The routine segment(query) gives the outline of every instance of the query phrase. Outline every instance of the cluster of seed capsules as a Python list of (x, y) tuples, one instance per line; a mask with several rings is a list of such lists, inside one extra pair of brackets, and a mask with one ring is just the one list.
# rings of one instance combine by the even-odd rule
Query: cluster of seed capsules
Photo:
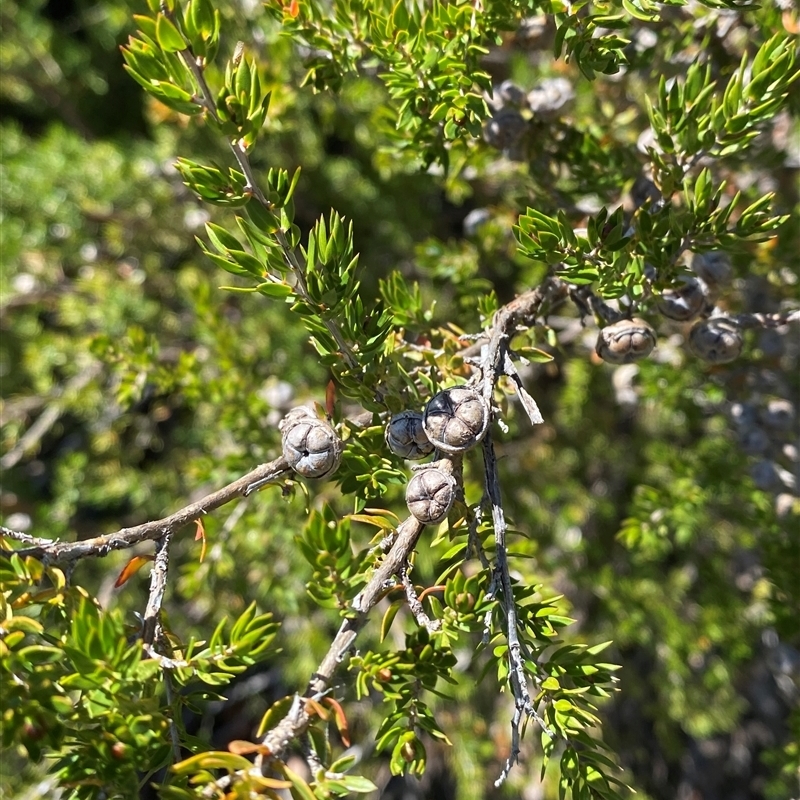
[(575, 92), (570, 82), (562, 77), (544, 79), (528, 92), (509, 80), (493, 88), (491, 95), (487, 95), (486, 101), (493, 114), (483, 126), (483, 140), (490, 146), (502, 151), (514, 160), (521, 160), (520, 146), (531, 128), (532, 122), (549, 122), (555, 120), (566, 112), (574, 100)]
[(758, 489), (773, 493), (776, 497), (776, 510), (781, 517), (794, 506), (800, 475), (800, 456), (796, 442), (796, 421), (797, 417), (795, 404), (784, 398), (775, 398), (760, 402), (755, 396), (750, 402), (734, 402), (729, 409), (729, 417), (736, 431), (739, 446), (745, 454), (755, 459), (750, 469), (751, 478)]
[[(714, 314), (714, 300), (721, 287), (730, 280), (732, 272), (730, 262), (725, 253), (713, 252), (694, 255), (692, 267), (697, 276), (684, 279), (681, 286), (663, 292), (657, 303), (657, 311), (663, 316), (679, 322), (687, 322), (704, 317), (693, 326), (689, 334), (688, 344), (694, 354), (711, 364), (723, 364), (734, 360), (741, 354), (743, 339), (737, 324), (729, 318)], [(576, 96), (572, 85), (564, 78), (551, 78), (541, 82), (528, 92), (509, 80), (494, 87), (491, 95), (486, 97), (493, 114), (483, 127), (483, 138), (486, 143), (508, 154), (514, 154), (532, 121), (551, 121), (566, 112)], [(618, 320), (603, 328), (597, 341), (596, 352), (604, 361), (614, 364), (626, 364), (647, 357), (657, 344), (654, 328), (640, 317)]]
[[(414, 469), (414, 474), (406, 487), (406, 503), (411, 514), (422, 524), (438, 524), (446, 518), (458, 494), (458, 484), (453, 474), (453, 458), (477, 445), (484, 438), (489, 422), (489, 408), (481, 394), (469, 386), (457, 386), (439, 392), (430, 399), (422, 412), (405, 411), (391, 417), (386, 427), (385, 438), (388, 446), (396, 455), (409, 460), (420, 460), (437, 451), (442, 458)], [(294, 471), (307, 478), (324, 478), (333, 474), (341, 462), (342, 442), (329, 422), (320, 419), (309, 409), (301, 407), (290, 411), (280, 424), (284, 458)]]
[[(694, 254), (692, 265), (695, 276), (683, 278), (680, 286), (662, 292), (656, 303), (656, 310), (664, 317), (679, 322), (695, 322), (688, 334), (688, 347), (698, 357), (712, 364), (723, 364), (735, 360), (741, 353), (743, 346), (742, 332), (734, 319), (723, 316), (714, 316), (714, 302), (721, 287), (731, 279), (731, 265), (726, 255), (718, 252)], [(604, 361), (613, 364), (627, 364), (647, 357), (656, 346), (656, 334), (652, 326), (642, 318), (635, 317), (617, 321), (602, 328), (597, 339), (596, 352)]]

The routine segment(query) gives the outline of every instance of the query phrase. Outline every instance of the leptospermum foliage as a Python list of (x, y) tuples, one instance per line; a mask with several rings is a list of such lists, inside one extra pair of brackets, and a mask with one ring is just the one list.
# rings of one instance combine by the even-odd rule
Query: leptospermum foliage
[[(694, 360), (712, 365), (734, 362), (745, 348), (746, 330), (778, 329), (793, 322), (792, 310), (733, 310), (729, 253), (772, 240), (789, 216), (765, 193), (735, 188), (737, 171), (778, 114), (788, 114), (797, 47), (766, 12), (752, 21), (753, 45), (721, 71), (699, 46), (688, 70), (651, 82), (648, 70), (684, 49), (681, 30), (660, 48), (639, 41), (674, 10), (657, 3), (451, 3), (267, 2), (262, 14), (277, 22), (305, 68), (304, 92), (336, 93), (365, 78), (381, 92), (379, 168), (432, 173), (456, 199), (473, 173), (499, 162), (514, 182), (528, 168), (531, 179), (511, 220), (482, 219), (484, 239), (496, 238), (520, 271), (519, 299), (502, 305), (493, 287), (474, 283), (476, 252), (428, 242), (418, 260), (456, 283), (457, 304), (473, 303), (470, 331), (438, 315), (415, 283), (394, 269), (368, 293), (357, 250), (359, 231), (335, 207), (304, 230), (295, 212), (303, 165), (254, 167), (266, 127), (280, 123), (267, 51), (227, 39), (223, 13), (209, 0), (152, 2), (122, 52), (128, 72), (154, 99), (218, 142), (221, 157), (175, 153), (180, 179), (203, 202), (218, 208), (196, 241), (211, 265), (234, 276), (218, 291), (253, 295), (266, 305), (282, 303), (305, 332), (331, 381), (315, 412), (332, 443), (325, 484), (299, 482), (286, 449), (261, 473), (208, 505), (210, 509), (244, 494), (255, 502), (281, 480), (288, 495), (299, 484), (314, 498), (306, 520), (297, 526), (296, 554), (312, 571), (307, 590), (335, 637), (321, 666), (267, 710), (251, 741), (235, 741), (221, 751), (185, 728), (183, 717), (222, 696), (233, 679), (254, 664), (277, 658), (282, 634), (269, 609), (269, 594), (197, 641), (160, 614), (174, 524), (89, 542), (84, 553), (4, 529), (2, 625), (4, 744), (20, 743), (32, 759), (50, 758), (57, 785), (74, 798), (132, 796), (132, 785), (154, 784), (163, 798), (278, 796), (285, 789), (297, 800), (374, 792), (377, 771), (348, 750), (356, 734), (387, 759), (391, 773), (424, 775), (431, 748), (457, 745), (447, 706), (464, 702), (465, 684), (479, 677), (482, 693), (507, 694), (509, 722), (497, 785), (533, 765), (554, 778), (559, 797), (610, 799), (628, 795), (627, 778), (602, 733), (603, 706), (617, 689), (617, 667), (602, 655), (610, 644), (574, 633), (553, 578), (529, 584), (517, 571), (505, 537), (518, 533), (507, 525), (493, 438), (542, 420), (534, 386), (523, 386), (525, 367), (553, 359), (562, 331), (548, 318), (567, 307), (601, 325), (594, 356), (611, 364), (646, 364), (659, 337), (681, 323)], [(569, 64), (580, 81), (624, 80), (632, 95), (622, 113), (641, 122), (639, 145), (596, 123), (580, 126), (565, 119), (571, 88), (551, 84), (526, 91), (514, 83), (494, 84), (487, 65), (493, 49), (519, 37), (535, 11), (559, 69)], [(80, 582), (80, 559), (156, 540), (147, 610), (139, 620), (104, 611)], [(463, 445), (440, 447), (413, 474), (387, 438), (386, 427), (407, 412), (420, 413), (423, 427), (443, 408)], [(659, 548), (659, 508), (668, 507), (679, 530), (683, 505), (699, 505), (688, 477), (682, 493), (676, 485), (639, 493), (620, 538)], [(380, 717), (369, 734), (349, 729), (350, 708), (368, 699)], [(463, 384), (481, 419), (461, 418), (446, 390)], [(411, 582), (416, 542), (435, 576), (426, 589)], [(736, 5), (709, 0), (688, 12), (699, 15), (748, 14)], [(349, 653), (369, 614), (377, 636)], [(119, 581), (124, 584), (151, 559), (134, 556)], [(407, 510), (385, 507), (408, 485)], [(292, 752), (304, 757), (308, 773), (300, 776)], [(443, 502), (431, 475), (450, 493)], [(201, 520), (196, 539), (207, 545)], [(180, 523), (201, 517), (203, 506)]]

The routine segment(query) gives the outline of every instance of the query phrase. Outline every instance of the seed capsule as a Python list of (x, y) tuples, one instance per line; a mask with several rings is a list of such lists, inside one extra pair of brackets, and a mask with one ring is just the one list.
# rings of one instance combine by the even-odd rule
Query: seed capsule
[(282, 433), (283, 456), (294, 471), (307, 478), (324, 478), (334, 473), (340, 464), (342, 449), (342, 442), (329, 424), (321, 420), (308, 408), (300, 407), (290, 410), (279, 426)]
[(559, 77), (545, 79), (535, 86), (527, 95), (528, 105), (534, 113), (534, 118), (541, 120), (551, 120), (563, 115), (568, 109), (575, 97), (575, 91), (570, 81), (565, 78)]
[(692, 257), (691, 268), (703, 281), (712, 286), (726, 284), (730, 282), (733, 272), (730, 257), (723, 251), (711, 251), (704, 253), (694, 253)]
[(429, 440), (438, 448), (444, 452), (454, 454), (465, 451), (476, 445), (483, 437), (487, 428), (489, 416), (489, 410), (482, 396), (473, 389), (462, 386), (441, 391), (428, 402), (423, 414), (423, 426)]
[(596, 352), (605, 362), (613, 364), (624, 364), (639, 360), (648, 356), (656, 345), (656, 336), (652, 327), (642, 319), (634, 318), (629, 320), (621, 320), (605, 327), (600, 331), (596, 346)]
[(791, 431), (794, 424), (795, 414), (795, 410), (793, 405), (790, 401), (783, 399), (769, 401), (767, 407), (761, 410), (760, 415), (763, 422), (773, 430), (786, 432)]
[(499, 99), (504, 106), (510, 105), (521, 106), (526, 103), (526, 92), (511, 80), (505, 80), (497, 87), (492, 91)]
[(758, 427), (748, 427), (741, 430), (738, 437), (739, 445), (745, 454), (750, 455), (757, 455), (765, 452), (769, 447), (769, 438), (762, 428)]
[(502, 108), (483, 124), (483, 138), (486, 143), (500, 150), (509, 150), (519, 143), (527, 129), (527, 122), (518, 111), (512, 108)]
[(455, 497), (457, 485), (455, 479), (450, 475), (435, 467), (422, 469), (414, 475), (407, 486), (406, 495), (406, 502), (409, 510), (414, 517), (424, 524), (435, 524), (444, 520), (453, 504)]
[(776, 491), (781, 485), (781, 481), (777, 465), (773, 462), (765, 459), (757, 462), (750, 468), (750, 475), (757, 488), (763, 491)]
[(421, 459), (433, 452), (434, 446), (429, 440), (424, 430), (422, 413), (413, 411), (405, 411), (393, 416), (386, 427), (385, 438), (388, 446), (395, 454), (403, 458), (413, 460)]
[(668, 289), (663, 292), (657, 304), (659, 312), (668, 318), (679, 321), (688, 321), (698, 316), (706, 306), (707, 300), (707, 293), (705, 285), (699, 280), (694, 278), (684, 278), (681, 286), (674, 289)]
[(712, 364), (723, 364), (734, 360), (741, 354), (743, 343), (741, 334), (736, 324), (725, 318), (711, 318), (696, 323), (692, 328), (689, 335), (689, 347), (695, 355)]

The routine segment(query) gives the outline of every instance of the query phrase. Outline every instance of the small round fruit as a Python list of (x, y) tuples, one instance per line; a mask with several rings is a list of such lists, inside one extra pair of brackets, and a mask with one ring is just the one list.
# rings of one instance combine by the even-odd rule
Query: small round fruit
[(423, 428), (423, 418), (421, 413), (414, 411), (405, 411), (392, 416), (386, 428), (385, 437), (387, 444), (394, 454), (406, 459), (415, 460), (421, 459), (433, 452), (434, 446), (429, 440)]
[(326, 422), (317, 418), (309, 408), (299, 407), (291, 410), (281, 422), (279, 426), (282, 433), (283, 456), (294, 471), (307, 478), (322, 478), (327, 477), (335, 472), (341, 462), (342, 443), (333, 428)]
[(721, 286), (730, 282), (733, 272), (730, 257), (724, 251), (711, 251), (703, 253), (693, 253), (691, 267), (697, 276), (711, 286)]
[(733, 361), (740, 355), (743, 347), (743, 341), (741, 333), (736, 324), (730, 320), (723, 318), (711, 318), (696, 323), (692, 328), (689, 335), (689, 346), (692, 352), (702, 359), (712, 364), (721, 364)]
[(453, 504), (455, 498), (457, 486), (455, 479), (444, 471), (434, 467), (426, 469), (421, 469), (410, 479), (406, 492), (406, 502), (409, 510), (414, 517), (423, 524), (437, 524), (444, 520)]
[(510, 108), (502, 108), (484, 123), (483, 130), (483, 139), (487, 144), (500, 150), (509, 150), (519, 143), (526, 131), (528, 123), (517, 110)]
[(689, 321), (698, 316), (705, 308), (708, 301), (706, 287), (700, 280), (693, 278), (685, 278), (677, 288), (665, 290), (658, 301), (657, 307), (660, 313), (666, 317), (678, 321)]
[(655, 331), (647, 322), (638, 318), (621, 320), (605, 327), (599, 333), (596, 345), (596, 354), (608, 363), (617, 365), (630, 363), (647, 357), (652, 351), (656, 343)]
[(423, 426), (429, 440), (438, 448), (449, 455), (463, 452), (473, 447), (483, 438), (488, 426), (489, 412), (486, 402), (478, 392), (466, 386), (459, 386), (439, 392), (426, 405), (423, 416)]

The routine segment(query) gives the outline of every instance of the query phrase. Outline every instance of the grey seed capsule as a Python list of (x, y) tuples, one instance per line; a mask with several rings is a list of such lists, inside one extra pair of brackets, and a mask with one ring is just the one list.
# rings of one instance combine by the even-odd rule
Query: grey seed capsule
[(784, 479), (784, 473), (790, 480), (794, 477), (785, 470), (781, 469), (775, 462), (766, 459), (757, 462), (750, 467), (750, 475), (757, 488), (763, 491), (777, 491), (783, 487)]
[(489, 410), (482, 396), (473, 389), (461, 386), (445, 390), (436, 395), (428, 402), (423, 415), (423, 426), (429, 440), (438, 448), (444, 452), (454, 454), (465, 451), (476, 445), (483, 437), (487, 428), (489, 417)]
[(413, 411), (405, 411), (393, 416), (386, 427), (385, 439), (390, 449), (397, 455), (403, 458), (413, 460), (421, 459), (433, 452), (434, 446), (429, 440), (423, 428), (423, 418), (421, 413)]
[(511, 80), (505, 80), (499, 86), (493, 89), (493, 94), (499, 97), (503, 105), (510, 105), (521, 106), (526, 103), (526, 95), (525, 91)]
[(731, 280), (733, 272), (730, 258), (724, 251), (713, 251), (704, 253), (693, 253), (691, 267), (697, 276), (710, 285), (724, 285)]
[(551, 120), (565, 113), (575, 97), (575, 91), (570, 81), (562, 77), (543, 79), (527, 95), (528, 104), (536, 119)]
[(791, 430), (794, 424), (795, 412), (793, 404), (789, 401), (784, 399), (770, 400), (766, 408), (761, 410), (761, 418), (763, 422), (773, 430), (787, 432)]
[(491, 220), (491, 214), (489, 210), (485, 208), (476, 208), (469, 212), (464, 219), (462, 224), (463, 228), (463, 232), (466, 237), (471, 237), (475, 236), (483, 225)]
[(730, 416), (732, 420), (736, 425), (744, 427), (751, 426), (756, 424), (758, 415), (756, 406), (751, 403), (744, 403), (736, 402), (731, 405), (730, 410)]
[(636, 208), (643, 206), (647, 203), (653, 204), (661, 199), (661, 194), (655, 184), (647, 177), (640, 175), (636, 180), (630, 192), (632, 205)]
[(740, 355), (743, 347), (743, 339), (738, 327), (730, 320), (722, 318), (711, 318), (696, 323), (692, 328), (689, 335), (689, 346), (692, 352), (702, 359), (712, 364), (721, 364), (733, 361)]
[(520, 21), (515, 37), (520, 43), (529, 45), (538, 40), (542, 39), (545, 35), (548, 29), (548, 16), (544, 14), (525, 18)]
[(317, 418), (312, 411), (304, 407), (298, 407), (290, 411), (279, 425), (282, 434), (283, 456), (294, 471), (307, 478), (324, 478), (334, 473), (340, 464), (342, 451), (342, 443), (335, 431), (328, 423)]
[(527, 122), (518, 111), (512, 108), (502, 108), (486, 121), (483, 128), (483, 138), (486, 143), (500, 150), (507, 150), (518, 144), (527, 129)]
[(658, 311), (668, 318), (679, 321), (689, 321), (698, 316), (705, 308), (707, 301), (707, 293), (705, 285), (699, 280), (694, 278), (682, 278), (682, 285), (674, 289), (668, 289), (663, 292), (657, 304)]
[(768, 437), (764, 430), (759, 427), (748, 427), (742, 429), (739, 434), (739, 445), (746, 455), (758, 455), (764, 453), (769, 447), (770, 442)]
[(410, 479), (406, 492), (406, 503), (411, 514), (418, 520), (424, 524), (436, 524), (444, 520), (453, 504), (455, 498), (457, 486), (455, 479), (443, 471), (435, 467), (421, 470)]
[(605, 327), (599, 333), (595, 351), (605, 362), (613, 364), (625, 364), (645, 358), (651, 353), (656, 343), (656, 334), (652, 327), (642, 319), (635, 318), (628, 320), (621, 320)]

